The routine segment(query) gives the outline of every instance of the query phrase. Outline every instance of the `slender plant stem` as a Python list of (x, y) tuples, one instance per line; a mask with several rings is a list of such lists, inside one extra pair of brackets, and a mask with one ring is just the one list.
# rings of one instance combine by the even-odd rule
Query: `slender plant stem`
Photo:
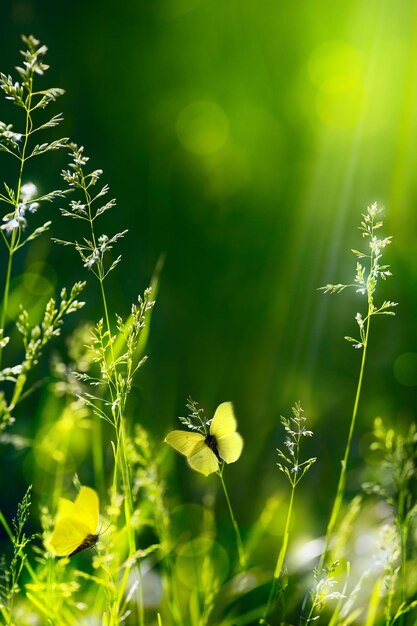
[(236, 520), (233, 511), (230, 500), (225, 483), (223, 477), (223, 467), (218, 471), (218, 472), (225, 496), (227, 503), (232, 523), (234, 529), (237, 547), (239, 559), (239, 563), (242, 570), (246, 569), (246, 558), (241, 537), (240, 531)]
[[(407, 552), (408, 522), (405, 518), (405, 497), (404, 490), (401, 488), (399, 496), (399, 500), (397, 518), (397, 525), (400, 538), (400, 600), (402, 604), (406, 598), (406, 579), (407, 574), (406, 570)], [(399, 619), (399, 626), (403, 626), (404, 622), (404, 615), (401, 615)]]
[(363, 343), (363, 348), (361, 364), (356, 393), (347, 442), (343, 459), (341, 463), (341, 469), (337, 489), (329, 522), (327, 527), (324, 546), (319, 565), (319, 570), (323, 569), (329, 549), (329, 545), (340, 510), (343, 500), (345, 488), (347, 467), (349, 458), (351, 445), (355, 426), (364, 373), (366, 358), (369, 335), (372, 306), (372, 301), (368, 301), (368, 314), (366, 320), (366, 328), (365, 339)]
[(295, 490), (295, 481), (293, 481), (289, 505), (282, 544), (277, 561), (276, 566), (274, 573), (274, 578), (279, 579), (286, 554), (288, 545), (289, 537), (289, 530), (291, 519), (293, 507), (294, 498)]
[(97, 419), (93, 421), (92, 432), (92, 442), (93, 464), (95, 479), (98, 486), (97, 490), (98, 490), (100, 497), (104, 497), (106, 491), (105, 478), (105, 474), (103, 458), (103, 428), (101, 419)]
[(283, 538), (280, 550), (278, 556), (274, 573), (273, 582), (270, 591), (267, 604), (262, 617), (259, 621), (259, 624), (266, 624), (266, 618), (270, 612), (277, 591), (279, 580), (287, 551), (289, 538), (289, 531), (292, 514), (296, 483), (294, 479), (292, 486), (289, 504), (287, 514)]
[[(28, 139), (33, 127), (31, 116), (31, 110), (33, 79), (31, 78), (29, 82), (27, 104), (25, 108), (26, 114), (24, 140), (22, 148), (15, 201), (15, 211), (17, 211), (19, 204), (22, 182)], [(4, 329), (7, 317), (11, 278), (13, 258), (14, 253), (18, 246), (20, 237), (20, 228), (17, 230), (13, 228), (10, 245), (8, 247), (9, 254), (8, 259), (3, 297), (3, 302), (0, 325), (0, 329)], [(2, 359), (2, 348), (0, 345), (0, 368)]]
[[(132, 524), (132, 519), (134, 508), (130, 473), (126, 453), (126, 439), (122, 397), (119, 382), (113, 345), (112, 332), (106, 294), (104, 286), (105, 273), (102, 262), (99, 261), (97, 277), (99, 281), (106, 327), (110, 349), (112, 368), (109, 372), (108, 387), (113, 407), (114, 425), (116, 436), (115, 462), (112, 485), (112, 491), (115, 495), (117, 488), (117, 476), (119, 472), (123, 488), (125, 524), (129, 546), (129, 561), (136, 552), (136, 543), (135, 530)], [(117, 613), (119, 612), (132, 566), (126, 565), (115, 600)], [(94, 219), (91, 206), (92, 200), (84, 179), (83, 188), (86, 199), (93, 247), (98, 248), (94, 229)], [(144, 620), (142, 574), (138, 563), (136, 566), (139, 583), (139, 601), (137, 602), (138, 620), (139, 625), (143, 626)]]
[[(9, 253), (6, 274), (4, 290), (3, 295), (3, 303), (0, 324), (0, 329), (4, 330), (8, 308), (8, 304), (9, 296), (11, 275), (13, 255), (12, 247), (9, 247)], [(0, 344), (0, 365), (1, 367), (2, 353), (2, 347)]]
[(315, 608), (315, 604), (316, 603), (312, 602), (310, 610), (305, 622), (306, 625), (308, 625), (312, 619), (314, 614)]

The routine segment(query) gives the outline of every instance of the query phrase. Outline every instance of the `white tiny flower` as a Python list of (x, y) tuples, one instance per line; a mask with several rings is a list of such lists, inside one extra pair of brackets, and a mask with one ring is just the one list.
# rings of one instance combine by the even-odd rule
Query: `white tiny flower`
[(0, 226), (0, 230), (1, 229), (7, 232), (11, 232), (17, 228), (19, 227), (19, 222), (17, 219), (13, 218), (4, 223), (4, 224)]
[(40, 206), (39, 203), (35, 202), (34, 203), (30, 203), (27, 208), (30, 213), (35, 213), (39, 207)]
[(21, 198), (25, 203), (36, 195), (38, 190), (35, 184), (31, 182), (29, 182), (24, 184), (21, 188)]

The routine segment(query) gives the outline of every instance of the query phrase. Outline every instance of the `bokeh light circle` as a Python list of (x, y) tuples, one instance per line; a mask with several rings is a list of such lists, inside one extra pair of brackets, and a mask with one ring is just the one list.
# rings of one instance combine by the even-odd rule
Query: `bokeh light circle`
[(410, 387), (417, 386), (417, 353), (411, 352), (407, 352), (402, 354), (395, 360), (393, 368), (395, 378), (401, 385)]
[(187, 105), (179, 114), (176, 127), (178, 138), (185, 149), (192, 153), (199, 155), (207, 155), (215, 153), (223, 147), (228, 140), (229, 134), (229, 122), (227, 117), (222, 108), (213, 102), (205, 101), (196, 101)]
[(316, 110), (319, 117), (327, 126), (335, 128), (346, 129), (355, 127), (362, 118), (365, 110), (365, 95), (362, 63), (361, 58), (357, 50), (346, 42), (340, 41), (327, 41), (318, 46), (310, 55), (308, 66), (309, 77), (317, 89), (316, 98)]

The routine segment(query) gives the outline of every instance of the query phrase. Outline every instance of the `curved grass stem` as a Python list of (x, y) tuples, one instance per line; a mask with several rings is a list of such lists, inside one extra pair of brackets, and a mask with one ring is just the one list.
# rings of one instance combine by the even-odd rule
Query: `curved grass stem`
[[(24, 168), (26, 157), (29, 136), (32, 130), (33, 125), (31, 115), (31, 108), (33, 85), (33, 78), (29, 78), (27, 104), (25, 108), (26, 115), (25, 122), (25, 127), (24, 140), (20, 160), (20, 164), (17, 183), (17, 189), (15, 199), (15, 204), (14, 208), (17, 213), (18, 210), (21, 191)], [(18, 247), (20, 238), (20, 226), (18, 230), (14, 229), (12, 232), (10, 244), (8, 246), (8, 258), (5, 282), (3, 294), (2, 311), (0, 321), (0, 329), (4, 329), (7, 317), (11, 279), (13, 256)], [(0, 368), (2, 360), (2, 347), (0, 344)]]
[(219, 476), (225, 496), (229, 511), (235, 535), (236, 542), (238, 553), (239, 563), (241, 570), (246, 570), (247, 561), (239, 528), (238, 524), (234, 515), (230, 500), (223, 476), (223, 471), (224, 467), (222, 466), (220, 470), (217, 472)]
[(357, 387), (347, 441), (343, 459), (341, 463), (341, 469), (335, 498), (326, 532), (324, 545), (319, 564), (319, 570), (323, 569), (329, 550), (330, 541), (339, 515), (344, 496), (346, 481), (346, 475), (352, 441), (357, 415), (362, 386), (365, 366), (370, 326), (370, 321), (372, 313), (372, 300), (368, 300), (368, 314), (366, 318), (366, 328), (360, 369)]
[(259, 621), (259, 624), (266, 624), (266, 618), (270, 613), (278, 588), (279, 581), (287, 551), (289, 539), (289, 531), (292, 515), (296, 483), (295, 480), (292, 484), (291, 494), (287, 514), (284, 532), (283, 539), (277, 560), (274, 572), (273, 580), (265, 609), (262, 617)]

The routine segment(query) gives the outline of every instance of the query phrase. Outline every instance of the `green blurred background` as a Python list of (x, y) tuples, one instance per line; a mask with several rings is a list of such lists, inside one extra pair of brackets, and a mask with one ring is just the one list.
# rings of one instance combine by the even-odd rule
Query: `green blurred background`
[[(267, 497), (287, 487), (275, 467), (277, 447), (284, 439), (278, 415), (288, 415), (295, 400), (301, 400), (315, 435), (309, 451), (320, 458), (306, 479), (300, 507), (305, 532), (311, 536), (324, 532), (355, 393), (360, 356), (342, 337), (355, 333), (354, 314), (366, 304), (354, 291), (333, 298), (316, 290), (327, 282), (350, 282), (356, 262), (349, 249), (360, 247), (359, 215), (374, 200), (384, 206), (384, 235), (395, 235), (386, 257), (394, 273), (379, 295), (400, 302), (396, 318), (377, 318), (373, 326), (348, 488), (356, 491), (362, 479), (356, 469), (366, 454), (373, 418), (380, 415), (392, 423), (406, 424), (415, 418), (417, 374), (416, 293), (416, 243), (417, 4), (412, 0), (281, 2), (274, 0), (145, 0), (67, 2), (3, 0), (0, 28), (1, 70), (8, 73), (17, 62), (21, 33), (32, 33), (48, 46), (51, 69), (46, 82), (67, 90), (54, 111), (64, 111), (63, 134), (84, 145), (94, 167), (100, 167), (119, 205), (102, 220), (103, 232), (130, 229), (120, 247), (124, 261), (109, 279), (110, 307), (123, 314), (148, 284), (161, 253), (166, 256), (147, 351), (150, 358), (138, 379), (129, 413), (161, 440), (183, 412), (189, 394), (211, 413), (220, 402), (232, 399), (246, 445), (241, 461), (227, 469), (228, 481), (243, 529), (258, 517)], [(15, 270), (37, 275), (40, 265), (48, 280), (45, 288), (26, 284), (29, 296), (87, 276), (73, 252), (48, 244), (45, 236)], [(3, 508), (14, 510), (30, 477), (24, 451), (2, 447), (2, 479), (17, 488), (2, 491)], [(173, 485), (181, 479), (184, 498), (198, 502), (210, 482), (189, 471), (183, 459), (169, 455)], [(59, 170), (66, 163), (62, 154), (42, 169), (35, 159), (32, 179), (43, 191), (60, 185)], [(39, 218), (53, 219), (53, 235), (60, 238), (76, 225), (60, 217), (57, 206), (44, 208)], [(86, 306), (77, 319), (97, 319), (101, 314), (96, 283), (89, 281)], [(14, 429), (33, 437), (40, 416), (25, 409)], [(0, 102), (0, 119), (8, 120), (11, 108)], [(7, 174), (8, 163), (3, 155), (0, 170)], [(3, 273), (5, 257), (2, 249), (0, 259)]]

